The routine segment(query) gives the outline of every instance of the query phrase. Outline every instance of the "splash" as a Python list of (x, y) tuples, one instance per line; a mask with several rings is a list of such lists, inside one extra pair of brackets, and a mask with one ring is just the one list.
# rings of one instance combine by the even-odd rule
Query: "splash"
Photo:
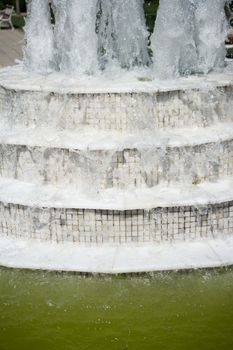
[(176, 78), (180, 76), (189, 75), (193, 73), (208, 73), (214, 69), (222, 68), (224, 66), (225, 54), (225, 49), (224, 42), (226, 35), (226, 22), (224, 8), (225, 0), (172, 0), (163, 0), (160, 5), (158, 15), (152, 40), (152, 47), (154, 54), (154, 70), (157, 77), (164, 79)]
[(41, 73), (45, 73), (51, 70), (54, 52), (53, 33), (51, 23), (50, 12), (48, 2), (47, 0), (34, 0), (29, 3), (28, 17), (27, 15), (25, 30), (25, 39), (26, 45), (24, 49), (24, 63), (27, 69), (27, 70)]
[(61, 71), (71, 74), (94, 74), (97, 70), (98, 66), (97, 51), (97, 36), (95, 32), (96, 18), (97, 0), (68, 0), (66, 8), (66, 18), (64, 26), (64, 34), (59, 39), (58, 43), (61, 53), (61, 60), (60, 67)]
[(52, 6), (56, 21), (55, 20), (54, 33), (54, 52), (53, 63), (55, 67), (56, 71), (61, 69), (62, 55), (62, 50), (64, 43), (65, 35), (64, 35), (67, 16), (66, 10), (67, 4), (67, 0), (53, 0)]
[(197, 31), (196, 38), (198, 58), (197, 73), (207, 73), (216, 68), (220, 68), (224, 67), (224, 62), (226, 54), (224, 41), (227, 35), (227, 31), (226, 18), (224, 9), (225, 1), (223, 0), (205, 0), (204, 2), (199, 0), (196, 12), (195, 19)]
[(143, 6), (144, 0), (111, 0), (113, 1), (105, 0), (100, 0), (99, 5), (100, 17), (98, 27), (98, 48), (101, 66), (104, 67), (113, 62), (119, 65), (123, 68), (127, 68), (129, 69), (135, 66), (143, 66), (148, 65), (150, 61), (148, 51), (148, 40), (149, 34), (146, 28)]
[[(26, 46), (24, 52), (24, 62), (27, 70), (42, 73), (47, 73), (53, 71), (64, 73), (68, 76), (97, 75), (105, 69), (108, 75), (110, 71), (118, 72), (118, 68), (131, 71), (136, 67), (147, 67), (151, 65), (148, 44), (149, 33), (146, 28), (144, 11), (143, 6), (144, 0), (52, 0), (52, 6), (55, 17), (55, 25), (52, 29), (50, 10), (47, 0), (31, 0), (25, 29), (26, 35)], [(151, 41), (151, 45), (154, 56), (154, 68), (155, 76), (164, 79), (172, 79), (193, 74), (208, 73), (213, 70), (224, 68), (225, 52), (226, 21), (224, 8), (225, 0), (161, 0), (154, 32)]]
[(53, 11), (55, 15), (55, 21), (54, 30), (52, 30), (50, 19), (50, 12), (47, 0), (32, 0), (29, 11), (28, 18), (25, 30), (26, 34), (25, 65), (28, 70), (38, 72), (48, 72), (49, 70), (60, 71), (70, 75), (78, 75), (87, 74), (94, 75), (97, 71), (102, 70), (107, 66), (117, 66), (123, 68), (131, 69), (135, 66), (144, 66), (149, 64), (150, 60), (148, 52), (148, 39), (149, 35), (145, 23), (145, 18), (143, 8), (143, 0), (100, 0), (53, 0), (52, 5)]

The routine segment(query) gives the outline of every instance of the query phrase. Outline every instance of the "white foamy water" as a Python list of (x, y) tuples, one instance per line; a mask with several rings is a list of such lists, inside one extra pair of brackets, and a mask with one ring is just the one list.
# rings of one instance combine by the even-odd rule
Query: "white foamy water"
[(24, 51), (24, 63), (27, 70), (41, 73), (45, 73), (51, 70), (52, 66), (52, 62), (54, 53), (53, 34), (51, 23), (49, 7), (47, 0), (32, 0), (29, 5), (28, 15), (26, 19), (25, 33), (25, 37), (26, 45)]
[(195, 16), (196, 26), (196, 38), (198, 57), (197, 72), (204, 73), (208, 73), (212, 70), (216, 68), (220, 68), (224, 67), (224, 62), (226, 54), (225, 47), (225, 39), (227, 35), (227, 29), (225, 12), (224, 10), (225, 0), (208, 0), (202, 1), (198, 0), (198, 5)]
[(143, 0), (130, 0), (126, 2), (125, 0), (86, 0), (53, 0), (52, 5), (55, 16), (55, 23), (53, 31), (50, 21), (50, 12), (47, 0), (32, 0), (30, 5), (28, 17), (25, 30), (26, 34), (25, 60), (25, 65), (28, 70), (43, 73), (52, 70), (65, 72), (70, 75), (82, 75), (84, 74), (93, 75), (107, 66), (111, 68), (115, 67), (116, 69), (123, 68), (131, 69), (136, 66), (147, 66), (150, 62), (148, 51), (148, 40), (149, 34), (146, 28), (143, 6)]
[(178, 77), (194, 68), (196, 64), (197, 57), (194, 39), (193, 37), (194, 25), (193, 21), (194, 11), (192, 3), (188, 0), (163, 0), (160, 4), (154, 31), (151, 41), (151, 45), (154, 53), (154, 66), (155, 74), (161, 78), (173, 78)]
[(54, 52), (53, 63), (55, 66), (56, 71), (61, 69), (62, 53), (63, 49), (64, 41), (65, 34), (64, 36), (65, 27), (67, 16), (66, 7), (67, 9), (67, 0), (53, 0), (52, 6), (54, 14), (56, 19), (54, 29)]
[(64, 34), (60, 37), (58, 47), (60, 47), (61, 55), (61, 61), (60, 68), (61, 70), (70, 74), (94, 74), (97, 70), (98, 65), (97, 54), (97, 37), (95, 31), (96, 20), (97, 0), (68, 0), (66, 8), (66, 20), (64, 26)]
[[(59, 71), (70, 76), (96, 75), (103, 70), (109, 75), (122, 69), (133, 70), (137, 67), (150, 67), (151, 59), (148, 52), (148, 35), (143, 6), (144, 0), (52, 0), (52, 6), (55, 16), (55, 24), (52, 30), (48, 0), (31, 0), (25, 30), (26, 34), (25, 61), (26, 70), (42, 73), (54, 71)], [(225, 53), (226, 21), (224, 8), (225, 0), (161, 0), (151, 44), (154, 56), (154, 73), (156, 78), (165, 79), (172, 79), (198, 73), (206, 74), (213, 70), (223, 69), (225, 62)]]
[(143, 6), (144, 0), (111, 0), (113, 1), (105, 0), (101, 0), (99, 3), (100, 7), (100, 11), (98, 27), (98, 48), (101, 66), (103, 67), (106, 65), (114, 63), (119, 65), (123, 68), (131, 68), (136, 65), (147, 65), (150, 61), (148, 53), (148, 40), (149, 34), (146, 28)]
[(225, 53), (225, 47), (224, 42), (226, 35), (226, 21), (224, 8), (225, 0), (164, 0), (160, 4), (156, 23), (154, 33), (152, 37), (152, 47), (154, 54), (154, 70), (157, 77), (164, 79), (176, 78), (183, 75), (188, 75), (194, 73), (208, 73), (213, 70), (224, 67)]

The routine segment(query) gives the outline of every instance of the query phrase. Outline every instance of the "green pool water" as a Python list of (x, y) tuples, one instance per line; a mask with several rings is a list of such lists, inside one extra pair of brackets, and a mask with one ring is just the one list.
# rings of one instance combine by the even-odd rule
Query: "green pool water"
[(15, 270), (1, 268), (0, 273), (0, 350), (10, 349), (15, 350), (27, 349), (34, 350), (104, 349), (160, 350), (179, 349), (233, 350), (233, 269), (227, 269), (203, 271), (163, 273), (157, 273), (152, 275), (117, 277), (86, 276)]

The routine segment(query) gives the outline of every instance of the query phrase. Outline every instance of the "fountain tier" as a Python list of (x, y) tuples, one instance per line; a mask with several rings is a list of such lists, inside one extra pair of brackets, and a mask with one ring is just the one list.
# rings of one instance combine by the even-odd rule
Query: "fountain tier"
[[(7, 266), (17, 266), (85, 271), (110, 272), (122, 272), (205, 266), (216, 266), (233, 263), (232, 253), (233, 241), (233, 107), (232, 97), (233, 83), (232, 74), (211, 74), (205, 77), (192, 77), (169, 82), (155, 82), (148, 79), (136, 78), (136, 74), (126, 74), (124, 78), (112, 80), (94, 78), (76, 81), (56, 74), (44, 77), (33, 75), (29, 76), (18, 67), (0, 71), (0, 155), (0, 225), (1, 231), (0, 248), (1, 254), (0, 263)], [(32, 258), (30, 246), (37, 250)], [(181, 255), (178, 261), (176, 257), (177, 251)], [(135, 263), (135, 253), (139, 259)], [(71, 260), (67, 261), (69, 251)]]

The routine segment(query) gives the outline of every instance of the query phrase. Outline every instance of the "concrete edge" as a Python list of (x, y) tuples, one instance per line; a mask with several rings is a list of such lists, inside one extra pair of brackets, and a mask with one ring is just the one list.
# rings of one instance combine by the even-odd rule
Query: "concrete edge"
[(0, 238), (0, 265), (5, 267), (41, 270), (61, 271), (87, 273), (104, 273), (109, 274), (130, 273), (192, 269), (218, 267), (233, 265), (233, 237), (226, 238), (222, 239), (158, 244), (136, 244), (116, 246), (112, 245), (96, 246), (79, 246), (69, 243), (58, 244), (33, 240), (12, 239), (7, 238)]

